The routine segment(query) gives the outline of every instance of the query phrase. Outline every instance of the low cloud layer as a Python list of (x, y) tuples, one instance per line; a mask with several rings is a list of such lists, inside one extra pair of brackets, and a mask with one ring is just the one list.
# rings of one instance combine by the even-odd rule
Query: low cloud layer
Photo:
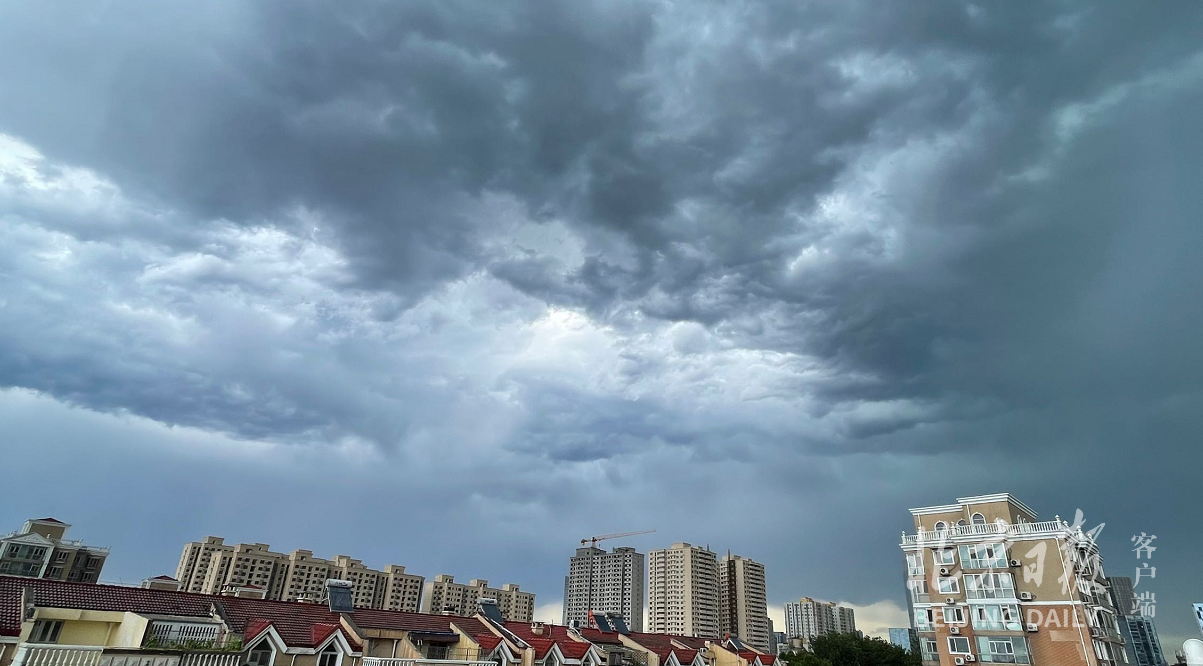
[[(541, 2), (486, 6), (448, 2), (219, 2), (193, 6), (15, 2), (0, 15), (0, 256), (0, 409), (5, 459), (62, 461), (53, 498), (32, 475), (17, 479), (5, 521), (54, 512), (87, 538), (114, 546), (112, 574), (131, 579), (170, 570), (181, 542), (210, 533), (406, 565), (418, 571), (519, 582), (553, 606), (574, 541), (593, 533), (657, 527), (632, 543), (646, 549), (685, 539), (766, 561), (773, 605), (807, 594), (882, 609), (902, 601), (897, 534), (908, 526), (907, 507), (1009, 489), (1049, 516), (1082, 508), (1091, 522), (1108, 522), (1103, 542), (1112, 574), (1132, 568), (1127, 537), (1141, 530), (1161, 536), (1158, 622), (1169, 643), (1190, 635), (1195, 537), (1190, 507), (1174, 497), (1194, 483), (1203, 401), (1203, 272), (1196, 257), (1203, 244), (1203, 141), (1194, 112), (1203, 100), (1203, 16), (1184, 7), (1063, 3), (1041, 6), (751, 3)], [(101, 499), (113, 496), (155, 517), (153, 546)]]

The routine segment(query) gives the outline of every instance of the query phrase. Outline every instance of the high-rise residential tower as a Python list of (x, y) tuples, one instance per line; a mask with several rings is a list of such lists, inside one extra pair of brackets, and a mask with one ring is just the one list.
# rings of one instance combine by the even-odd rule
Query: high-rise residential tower
[(1000, 662), (1040, 666), (1112, 666), (1123, 662), (1123, 643), (1096, 544), (1088, 531), (1059, 519), (1039, 522), (1035, 511), (1006, 493), (960, 498), (952, 504), (911, 509), (916, 533), (903, 535), (902, 542), (914, 618), (923, 664), (982, 663)]
[(675, 543), (669, 548), (650, 551), (648, 555), (649, 632), (704, 637), (718, 637), (720, 633), (718, 563), (716, 555), (709, 549), (685, 543)]
[(831, 602), (820, 601), (805, 596), (796, 603), (785, 604), (786, 634), (789, 638), (800, 639), (807, 643), (815, 637), (830, 633), (856, 633), (854, 609)]
[(719, 579), (719, 609), (720, 631), (737, 636), (745, 643), (763, 652), (769, 652), (770, 644), (764, 565), (738, 555), (728, 554), (718, 563)]
[(597, 612), (613, 612), (621, 615), (630, 629), (637, 632), (643, 631), (646, 581), (645, 557), (630, 547), (618, 547), (607, 553), (602, 549), (590, 546), (577, 549), (570, 561), (569, 572), (565, 579), (563, 621), (565, 625), (577, 620), (583, 625), (587, 623), (590, 610)]

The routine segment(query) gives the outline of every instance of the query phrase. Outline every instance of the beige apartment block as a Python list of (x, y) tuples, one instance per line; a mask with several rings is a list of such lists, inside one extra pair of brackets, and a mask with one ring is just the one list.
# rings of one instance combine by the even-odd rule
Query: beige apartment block
[(762, 564), (741, 556), (728, 554), (718, 563), (719, 581), (719, 611), (721, 632), (737, 636), (745, 643), (763, 652), (769, 652), (770, 633), (767, 609), (765, 570)]
[(1036, 512), (1008, 493), (959, 498), (954, 504), (911, 509), (916, 532), (902, 537), (909, 591), (923, 664), (946, 666), (974, 662), (1050, 666), (1112, 666), (1125, 663), (1116, 610), (1112, 607), (1099, 552), (1091, 533), (1056, 516), (1052, 521), (1039, 521)]
[(449, 613), (466, 616), (474, 615), (480, 611), (479, 600), (483, 598), (494, 598), (504, 619), (517, 622), (530, 622), (533, 618), (535, 594), (523, 591), (516, 584), (505, 584), (500, 589), (489, 587), (487, 580), (473, 579), (468, 584), (456, 583), (453, 576), (440, 573), (427, 587), (423, 599), (422, 612), (431, 613)]
[(797, 603), (787, 603), (784, 610), (786, 622), (785, 633), (787, 638), (800, 640), (804, 646), (818, 636), (831, 633), (856, 633), (855, 614), (852, 608), (839, 605), (833, 602), (822, 601), (803, 596)]
[(390, 610), (399, 610), (415, 612), (419, 610), (425, 580), (423, 576), (412, 574), (407, 574), (403, 565), (387, 565), (384, 570), (384, 580), (381, 590), (379, 608)]
[(356, 607), (417, 612), (424, 578), (406, 573), (404, 567), (390, 564), (382, 571), (371, 569), (358, 560), (341, 554), (330, 560), (314, 557), (312, 551), (297, 549), (288, 554), (273, 552), (266, 543), (226, 545), (221, 537), (208, 536), (201, 541), (188, 543), (183, 548), (176, 576), (183, 591), (211, 594), (226, 594), (247, 597), (260, 590), (263, 598), (272, 600), (295, 601), (299, 600), (318, 601), (324, 598), (327, 579), (338, 579), (352, 582), (352, 601)]
[(631, 631), (643, 632), (646, 582), (645, 556), (630, 547), (618, 547), (609, 552), (593, 546), (577, 548), (570, 561), (569, 572), (565, 579), (563, 625), (570, 625), (575, 622), (584, 625), (588, 624), (590, 611), (620, 614)]
[(0, 536), (0, 574), (92, 583), (97, 581), (109, 552), (108, 548), (89, 546), (80, 541), (66, 539), (65, 535), (70, 525), (55, 518), (28, 519), (19, 531)]
[(710, 549), (684, 543), (675, 543), (670, 548), (649, 551), (648, 559), (649, 632), (704, 637), (716, 637), (720, 636), (718, 559)]

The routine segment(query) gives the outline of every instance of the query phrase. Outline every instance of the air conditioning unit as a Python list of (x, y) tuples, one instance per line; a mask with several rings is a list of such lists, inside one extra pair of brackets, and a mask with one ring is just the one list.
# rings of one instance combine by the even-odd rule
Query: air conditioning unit
[(1028, 632), (1037, 632), (1039, 628), (1039, 625), (1035, 623), (1029, 623), (1025, 625)]
[(1030, 601), (1034, 598), (1030, 592), (1019, 592), (1019, 599), (1023, 601)]
[(976, 657), (973, 655), (968, 655), (964, 657), (964, 662), (969, 663), (976, 662)]
[(946, 604), (955, 604), (955, 599), (951, 597), (947, 597), (945, 601)]
[(961, 632), (961, 628), (958, 626), (949, 626), (949, 633), (953, 635), (959, 635)]
[(949, 568), (945, 567), (941, 568), (940, 568), (939, 572), (941, 576), (946, 576), (950, 575), (951, 572)]
[(1010, 562), (1010, 566), (1013, 567), (1017, 567), (1021, 566), (1021, 564), (1020, 560), (1016, 559), (1011, 559)]
[(956, 657), (954, 660), (954, 664), (958, 665), (956, 666), (961, 666), (965, 664), (966, 662), (965, 658), (961, 657)]

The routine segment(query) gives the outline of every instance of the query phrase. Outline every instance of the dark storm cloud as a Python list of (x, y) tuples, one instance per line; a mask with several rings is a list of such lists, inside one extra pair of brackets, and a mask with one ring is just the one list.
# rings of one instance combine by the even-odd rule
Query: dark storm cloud
[[(774, 603), (802, 593), (868, 603), (897, 596), (893, 531), (905, 525), (905, 506), (1010, 488), (1050, 515), (1080, 506), (1121, 529), (1146, 529), (1138, 507), (1107, 504), (1091, 487), (1144, 493), (1146, 511), (1175, 515), (1170, 492), (1200, 460), (1201, 327), (1203, 131), (1194, 116), (1203, 103), (1203, 15), (1186, 5), (579, 2), (463, 3), (443, 2), (220, 2), (195, 5), (13, 2), (0, 9), (0, 377), (13, 412), (76, 425), (42, 432), (25, 423), (13, 451), (48, 442), (65, 451), (97, 425), (59, 402), (107, 413), (137, 441), (184, 437), (139, 421), (198, 429), (176, 448), (281, 446), (291, 472), (329, 467), (356, 480), (319, 496), (411, 505), (437, 497), (438, 516), (397, 518), (419, 538), (439, 534), (439, 520), (475, 520), (479, 532), (554, 554), (534, 563), (507, 555), (507, 577), (560, 566), (556, 529), (615, 531), (592, 507), (662, 525), (691, 523), (664, 540), (722, 541), (735, 520), (768, 551), (744, 553), (769, 563)], [(854, 581), (793, 566), (829, 557), (832, 544), (847, 544), (838, 566), (876, 572)], [(460, 564), (465, 543), (448, 543), (422, 564)], [(1158, 526), (1185, 554), (1200, 546), (1170, 523)], [(141, 454), (106, 433), (103, 448), (117, 457)]]

